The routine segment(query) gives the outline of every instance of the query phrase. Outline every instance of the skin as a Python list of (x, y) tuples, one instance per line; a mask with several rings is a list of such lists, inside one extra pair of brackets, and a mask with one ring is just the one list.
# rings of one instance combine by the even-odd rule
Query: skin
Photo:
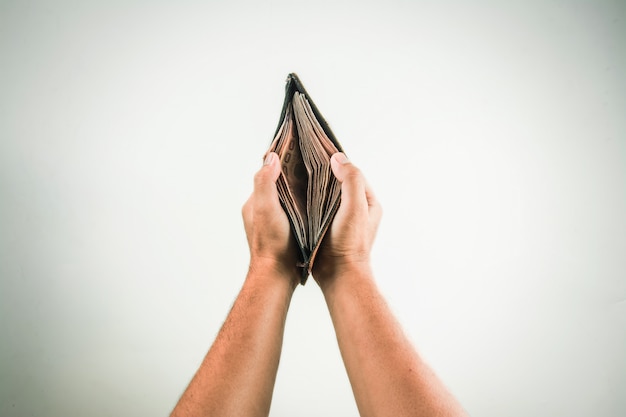
[[(316, 261), (313, 276), (323, 293), (333, 322), (339, 346), (361, 416), (465, 416), (464, 411), (432, 371), (421, 359), (403, 333), (376, 286), (370, 266), (370, 253), (382, 212), (381, 208), (361, 173), (343, 154), (337, 153), (330, 159), (333, 172), (342, 185), (342, 202)], [(297, 251), (286, 215), (280, 205), (275, 183), (281, 171), (277, 154), (269, 153), (263, 166), (255, 176), (254, 190), (242, 210), (250, 252), (250, 267), (242, 288), (223, 326), (197, 372), (173, 411), (171, 416), (268, 416), (280, 355), (286, 316), (293, 292), (298, 284)]]
[(342, 185), (342, 203), (330, 231), (326, 244), (320, 254), (314, 276), (323, 293), (332, 319), (341, 353), (351, 384), (357, 405), (361, 416), (462, 416), (466, 414), (455, 399), (417, 353), (401, 329), (376, 286), (370, 266), (370, 253), (382, 212), (379, 204), (360, 171), (341, 154), (335, 154), (331, 160), (333, 172)]

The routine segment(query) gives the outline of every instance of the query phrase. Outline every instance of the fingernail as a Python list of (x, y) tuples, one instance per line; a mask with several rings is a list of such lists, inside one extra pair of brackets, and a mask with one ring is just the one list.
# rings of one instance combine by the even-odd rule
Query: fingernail
[(342, 153), (338, 153), (336, 157), (337, 161), (342, 164), (350, 163), (347, 157)]
[(273, 161), (275, 157), (275, 154), (273, 153), (268, 153), (264, 161), (264, 165), (270, 165)]

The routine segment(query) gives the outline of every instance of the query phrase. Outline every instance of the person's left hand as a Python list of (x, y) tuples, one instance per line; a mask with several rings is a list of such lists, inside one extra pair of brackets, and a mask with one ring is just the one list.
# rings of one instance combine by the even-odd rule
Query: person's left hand
[(280, 160), (276, 153), (272, 152), (267, 155), (263, 166), (256, 174), (254, 178), (254, 191), (242, 208), (244, 224), (250, 250), (250, 268), (259, 272), (269, 268), (279, 273), (291, 275), (293, 279), (297, 281), (297, 269), (298, 255), (296, 242), (291, 232), (289, 221), (280, 203), (276, 186), (276, 182), (281, 172)]

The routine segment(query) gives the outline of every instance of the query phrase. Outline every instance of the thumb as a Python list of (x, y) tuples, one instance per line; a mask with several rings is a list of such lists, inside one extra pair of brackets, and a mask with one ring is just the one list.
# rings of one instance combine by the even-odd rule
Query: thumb
[(341, 184), (342, 194), (342, 199), (350, 204), (350, 203), (359, 201), (365, 194), (365, 181), (359, 169), (351, 163), (343, 153), (334, 153), (331, 158), (331, 167), (335, 176)]
[(262, 168), (255, 174), (254, 185), (255, 193), (258, 193), (262, 195), (271, 195), (277, 192), (276, 189), (275, 183), (280, 174), (281, 170), (280, 161), (278, 156), (275, 152), (271, 152), (266, 155)]
[(280, 159), (277, 153), (273, 152), (269, 152), (266, 156), (264, 160), (263, 166), (260, 171), (266, 170), (267, 174), (272, 182), (276, 182), (281, 170), (280, 169)]

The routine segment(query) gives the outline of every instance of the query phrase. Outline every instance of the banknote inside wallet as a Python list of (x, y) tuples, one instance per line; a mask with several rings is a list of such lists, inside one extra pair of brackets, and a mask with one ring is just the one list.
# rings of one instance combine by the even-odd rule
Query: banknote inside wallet
[(295, 74), (290, 74), (287, 80), (285, 101), (277, 131), (268, 151), (278, 153), (281, 162), (282, 170), (277, 182), (277, 188), (280, 200), (290, 222), (297, 243), (300, 249), (302, 257), (298, 266), (302, 268), (301, 284), (305, 283), (312, 269), (316, 254), (340, 204), (341, 187), (331, 170), (330, 159), (333, 154), (342, 150), (329, 127), (313, 103)]

